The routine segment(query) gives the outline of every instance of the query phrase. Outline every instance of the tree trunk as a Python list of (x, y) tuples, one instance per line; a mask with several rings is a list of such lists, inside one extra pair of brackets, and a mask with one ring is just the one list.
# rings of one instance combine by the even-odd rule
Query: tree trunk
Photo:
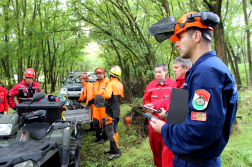
[[(230, 40), (225, 40), (227, 41), (226, 43), (226, 47), (228, 55), (233, 63), (232, 58), (234, 61), (234, 66), (235, 64), (234, 70), (234, 74), (238, 90), (242, 87), (242, 85), (239, 72), (237, 57), (236, 57), (233, 49), (229, 41)], [(231, 55), (230, 53), (231, 50)], [(230, 52), (229, 50), (230, 48)]]
[(217, 55), (227, 66), (227, 58), (225, 49), (224, 38), (224, 28), (221, 15), (221, 10), (222, 0), (209, 0), (209, 3), (207, 0), (203, 0), (208, 7), (210, 11), (216, 13), (220, 18), (220, 22), (215, 29), (214, 32), (213, 36), (215, 44), (215, 49), (217, 53)]
[(244, 17), (245, 23), (247, 27), (246, 26), (247, 42), (247, 53), (249, 68), (249, 85), (251, 85), (252, 79), (252, 67), (251, 56), (250, 41), (250, 27), (248, 27), (248, 18), (246, 8), (247, 10), (246, 4), (246, 0), (242, 0), (243, 6)]
[(3, 58), (1, 58), (1, 62), (3, 68), (1, 68), (1, 70), (3, 69), (5, 77), (9, 80), (8, 81), (7, 89), (9, 89), (13, 86), (12, 85), (10, 81), (10, 70), (9, 65), (10, 67), (9, 60), (9, 51), (8, 47), (9, 41), (9, 35), (8, 37), (9, 29), (10, 27), (8, 21), (9, 23), (9, 13), (8, 13), (10, 1), (9, 0), (5, 7), (4, 8), (4, 17), (5, 21), (4, 30), (4, 39), (5, 43), (4, 52), (3, 52), (5, 55), (1, 55), (1, 57), (3, 56)]
[(237, 75), (236, 70), (234, 66), (234, 63), (233, 63), (231, 55), (229, 50), (227, 46), (228, 45), (224, 45), (226, 46), (227, 56), (228, 54), (228, 60), (230, 64), (231, 68), (232, 72), (233, 71), (237, 85), (239, 91), (239, 89), (243, 86), (240, 84), (238, 84), (237, 80), (238, 80), (236, 75), (236, 73)]

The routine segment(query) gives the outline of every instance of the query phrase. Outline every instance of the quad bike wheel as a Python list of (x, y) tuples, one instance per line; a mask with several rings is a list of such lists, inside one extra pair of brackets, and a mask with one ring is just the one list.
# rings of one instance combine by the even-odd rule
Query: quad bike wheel
[(71, 150), (70, 155), (70, 159), (69, 166), (72, 167), (79, 167), (80, 165), (80, 150), (81, 146), (79, 142), (77, 142), (79, 141), (73, 138), (71, 138), (70, 143)]

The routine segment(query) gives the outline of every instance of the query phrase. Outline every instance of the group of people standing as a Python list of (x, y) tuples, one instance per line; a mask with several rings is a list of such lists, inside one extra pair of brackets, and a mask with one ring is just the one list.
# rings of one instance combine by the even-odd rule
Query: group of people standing
[(121, 156), (123, 154), (119, 148), (118, 141), (118, 125), (120, 114), (120, 99), (124, 98), (123, 84), (119, 81), (118, 77), (121, 76), (121, 70), (119, 66), (112, 66), (109, 72), (110, 79), (106, 79), (106, 71), (103, 67), (99, 67), (94, 70), (97, 76), (97, 79), (94, 85), (89, 81), (89, 77), (85, 74), (79, 77), (82, 83), (83, 87), (84, 86), (81, 97), (78, 99), (81, 103), (85, 98), (86, 104), (91, 110), (91, 117), (92, 121), (90, 124), (90, 130), (95, 130), (95, 137), (91, 142), (97, 142), (101, 144), (105, 143), (108, 139), (110, 142), (110, 148), (103, 153), (108, 154), (113, 154), (107, 160), (112, 160)]
[[(167, 76), (166, 77), (167, 71), (167, 67), (164, 63), (160, 63), (155, 66), (155, 71), (156, 79), (149, 83), (146, 88), (145, 93), (143, 99), (143, 104), (148, 107), (160, 109), (158, 108), (164, 108), (167, 112), (169, 109), (169, 100), (171, 97), (172, 88), (183, 88), (183, 84), (185, 80), (185, 76), (187, 71), (189, 70), (192, 65), (191, 61), (188, 59), (184, 59), (177, 57), (174, 61), (173, 67), (173, 71), (175, 76), (175, 80), (171, 79)], [(173, 165), (172, 161), (174, 156), (172, 151), (169, 150), (165, 145), (162, 135), (154, 131), (149, 120), (149, 140), (152, 151), (153, 152), (154, 162), (157, 167), (172, 167)], [(155, 116), (165, 122), (166, 122), (166, 118), (161, 116), (158, 114), (150, 110), (147, 110)], [(168, 103), (164, 100), (164, 99), (168, 99)]]
[[(220, 156), (226, 145), (230, 136), (231, 130), (236, 114), (238, 102), (238, 93), (234, 79), (232, 74), (224, 63), (216, 56), (216, 52), (211, 50), (211, 44), (213, 36), (212, 32), (214, 28), (219, 22), (219, 17), (215, 14), (211, 12), (195, 12), (185, 14), (176, 22), (173, 16), (169, 16), (154, 24), (149, 31), (150, 35), (155, 35), (156, 40), (159, 42), (169, 39), (175, 43), (175, 47), (177, 47), (181, 58), (176, 58), (174, 62), (174, 68), (175, 80), (171, 79), (166, 76), (167, 70), (167, 66), (162, 63), (156, 64), (155, 69), (156, 79), (147, 86), (143, 99), (144, 105), (157, 109), (161, 108), (162, 112), (160, 114), (154, 113), (150, 110), (146, 110), (160, 119), (160, 120), (152, 118), (149, 122), (149, 138), (150, 144), (153, 154), (155, 166), (194, 167), (202, 166), (209, 167), (221, 167)], [(108, 138), (110, 142), (110, 148), (103, 153), (113, 154), (108, 160), (112, 160), (122, 155), (118, 143), (118, 123), (120, 115), (120, 99), (124, 97), (123, 84), (117, 79), (121, 74), (121, 69), (117, 66), (112, 66), (109, 72), (110, 80), (105, 77), (106, 71), (103, 67), (99, 67), (95, 70), (98, 79), (94, 85), (88, 81), (88, 76), (83, 74), (80, 78), (84, 87), (80, 101), (86, 100), (86, 105), (92, 110), (92, 120), (91, 129), (94, 128), (96, 132), (96, 138), (91, 141), (95, 142), (104, 143)], [(171, 92), (172, 88), (182, 88), (188, 91), (188, 99), (189, 111), (186, 119), (184, 123), (173, 125), (167, 124), (165, 118), (167, 111), (169, 114), (169, 108)], [(18, 102), (30, 100), (33, 94), (40, 91), (39, 84), (34, 81), (35, 73), (33, 69), (27, 69), (24, 74), (24, 80), (12, 88), (9, 92), (9, 99), (10, 107), (15, 109), (14, 97), (18, 96)], [(0, 114), (8, 113), (7, 92), (4, 88), (0, 87)]]

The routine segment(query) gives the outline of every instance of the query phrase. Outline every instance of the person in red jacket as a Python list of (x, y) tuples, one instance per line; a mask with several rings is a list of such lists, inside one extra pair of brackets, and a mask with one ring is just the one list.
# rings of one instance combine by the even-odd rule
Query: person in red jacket
[(185, 81), (185, 76), (187, 71), (191, 68), (192, 64), (190, 60), (191, 59), (184, 59), (180, 57), (177, 57), (174, 61), (173, 71), (175, 75), (176, 84), (176, 88), (183, 88), (183, 85)]
[(23, 74), (24, 78), (21, 82), (16, 85), (10, 90), (8, 95), (9, 97), (9, 103), (11, 108), (15, 110), (16, 108), (16, 104), (14, 100), (14, 97), (17, 96), (17, 100), (20, 105), (21, 102), (28, 101), (32, 100), (33, 96), (33, 94), (38, 93), (36, 92), (41, 92), (39, 83), (35, 81), (34, 82), (35, 75), (35, 71), (31, 68), (27, 68)]
[[(8, 107), (9, 107), (7, 99), (7, 90), (4, 88), (0, 86), (0, 114), (8, 114)], [(1, 84), (1, 80), (0, 82)]]
[[(165, 99), (170, 100), (170, 96), (172, 89), (172, 88), (176, 86), (176, 84), (175, 80), (171, 79), (166, 76), (167, 71), (167, 67), (164, 63), (160, 63), (155, 66), (155, 71), (156, 79), (149, 83), (149, 84), (146, 88), (145, 93), (143, 99), (143, 105), (148, 104), (158, 100)], [(151, 148), (153, 153), (154, 161), (156, 167), (161, 167), (162, 165), (162, 151), (165, 145), (163, 139), (162, 140), (162, 135), (154, 131), (154, 130), (150, 124), (150, 120), (149, 123), (149, 140)], [(173, 157), (173, 153), (171, 151), (170, 155), (166, 155), (167, 160), (168, 159), (172, 162)], [(162, 120), (166, 122), (166, 119), (161, 119), (159, 115), (149, 110), (147, 110), (155, 116)], [(156, 108), (154, 109), (159, 109), (157, 108)]]
[[(176, 84), (175, 88), (183, 88), (183, 86), (185, 79), (186, 72), (191, 68), (192, 64), (190, 60), (188, 59), (184, 59), (180, 57), (177, 57), (174, 61), (174, 66), (173, 71), (175, 75)], [(169, 109), (169, 104), (170, 100), (168, 99), (164, 99), (162, 100), (158, 100), (151, 103), (145, 105), (151, 108), (164, 108), (167, 112)]]
[[(178, 88), (182, 89), (185, 81), (185, 76), (187, 71), (191, 68), (192, 64), (190, 60), (191, 59), (184, 59), (180, 57), (177, 57), (174, 61), (173, 71), (175, 75), (176, 85), (175, 89), (176, 88)], [(162, 154), (162, 167), (169, 167), (173, 165), (172, 161), (171, 161), (166, 157), (172, 152), (166, 147), (168, 146), (164, 146), (164, 148)], [(166, 108), (166, 112), (168, 110), (167, 108), (169, 107), (165, 106), (162, 106), (160, 107)], [(165, 115), (160, 115), (161, 118), (165, 119)], [(160, 101), (164, 101), (166, 100), (162, 100)], [(154, 104), (153, 108), (155, 106)], [(167, 104), (166, 102), (165, 104)], [(164, 111), (163, 113), (165, 113)], [(158, 104), (158, 101), (157, 102)], [(157, 105), (156, 106), (157, 108)]]

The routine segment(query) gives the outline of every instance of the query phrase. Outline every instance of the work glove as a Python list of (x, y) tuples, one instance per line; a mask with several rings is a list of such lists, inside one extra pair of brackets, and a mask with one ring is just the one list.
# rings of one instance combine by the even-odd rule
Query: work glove
[(78, 100), (78, 103), (81, 103), (81, 100)]
[(88, 111), (89, 107), (89, 106), (87, 105), (85, 106)]
[(90, 105), (94, 104), (94, 99), (90, 100), (89, 99), (87, 106), (92, 106)]

